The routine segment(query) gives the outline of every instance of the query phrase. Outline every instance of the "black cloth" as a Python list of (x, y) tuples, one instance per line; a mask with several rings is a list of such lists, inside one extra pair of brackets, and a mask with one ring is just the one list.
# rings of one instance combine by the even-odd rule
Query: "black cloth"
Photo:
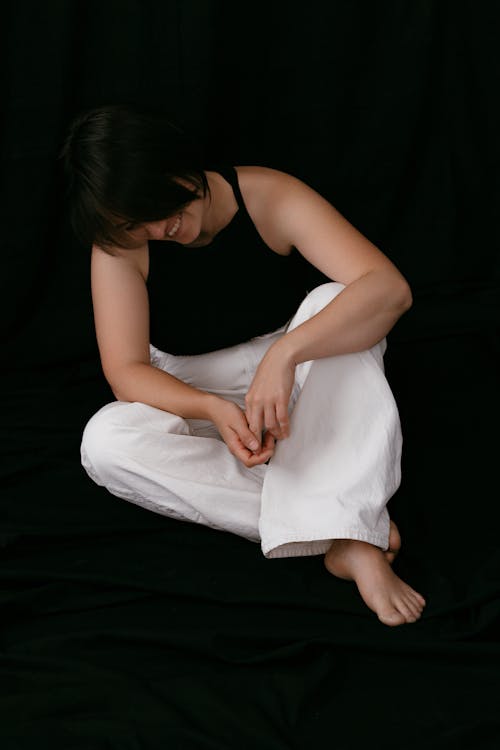
[(294, 247), (288, 256), (280, 255), (269, 248), (259, 234), (248, 212), (240, 190), (236, 170), (231, 166), (214, 169), (231, 185), (239, 207), (229, 224), (218, 232), (210, 244), (202, 247), (186, 248), (182, 244), (170, 241), (149, 241), (148, 289), (150, 310), (150, 342), (160, 350), (178, 355), (191, 355), (231, 346), (275, 330), (285, 324), (292, 316), (311, 287), (311, 275), (316, 271)]

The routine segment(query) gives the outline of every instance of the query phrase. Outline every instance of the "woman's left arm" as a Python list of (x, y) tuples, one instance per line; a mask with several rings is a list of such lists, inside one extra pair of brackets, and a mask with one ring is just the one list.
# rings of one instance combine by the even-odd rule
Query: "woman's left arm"
[(247, 396), (247, 417), (251, 429), (267, 428), (276, 438), (286, 437), (289, 431), (287, 413), (295, 366), (304, 361), (369, 349), (384, 338), (401, 316), (412, 304), (411, 290), (406, 280), (389, 258), (343, 217), (337, 209), (308, 185), (289, 175), (269, 170), (263, 177), (267, 182), (265, 209), (260, 216), (260, 223), (275, 246), (294, 247), (313, 265), (328, 277), (346, 287), (318, 313), (286, 334), (269, 349), (257, 370)]

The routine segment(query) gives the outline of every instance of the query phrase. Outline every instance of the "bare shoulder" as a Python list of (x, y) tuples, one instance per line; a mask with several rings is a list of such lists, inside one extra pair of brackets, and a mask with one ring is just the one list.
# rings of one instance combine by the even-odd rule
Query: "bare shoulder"
[(236, 168), (242, 193), (245, 199), (252, 202), (258, 201), (259, 197), (265, 196), (266, 200), (275, 198), (276, 199), (283, 195), (306, 186), (304, 182), (292, 174), (276, 169), (264, 166), (237, 166)]
[(281, 171), (265, 167), (246, 166), (237, 168), (241, 191), (249, 213), (262, 237), (271, 248), (282, 254), (288, 254), (294, 246), (313, 265), (331, 279), (347, 284), (376, 268), (390, 268), (392, 274), (395, 267), (379, 249), (341, 214), (331, 202), (303, 180)]
[(138, 271), (146, 282), (149, 269), (149, 258), (148, 245), (146, 244), (136, 249), (126, 249), (118, 247), (113, 247), (111, 252), (106, 251), (97, 245), (92, 245), (92, 266), (94, 271), (101, 269), (105, 272), (105, 270), (120, 267), (127, 267), (128, 269)]
[(264, 241), (274, 250), (280, 254), (285, 255), (291, 253), (292, 245), (288, 236), (282, 231), (282, 223), (276, 219), (281, 214), (279, 207), (293, 200), (303, 202), (309, 200), (313, 196), (320, 198), (316, 192), (304, 182), (294, 175), (274, 168), (262, 166), (236, 166), (239, 184), (246, 207)]

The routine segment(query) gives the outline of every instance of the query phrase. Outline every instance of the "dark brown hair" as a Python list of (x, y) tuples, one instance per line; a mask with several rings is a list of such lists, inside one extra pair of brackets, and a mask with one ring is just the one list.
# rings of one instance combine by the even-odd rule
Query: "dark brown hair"
[[(71, 122), (59, 155), (63, 166), (67, 202), (71, 227), (80, 242), (89, 248), (94, 242), (111, 254), (113, 246), (129, 248), (138, 246), (126, 232), (132, 224), (160, 220), (175, 214), (195, 199), (204, 197), (209, 190), (199, 151), (190, 137), (165, 114), (126, 105), (108, 105), (83, 111)], [(193, 189), (184, 186), (179, 180), (189, 183)]]

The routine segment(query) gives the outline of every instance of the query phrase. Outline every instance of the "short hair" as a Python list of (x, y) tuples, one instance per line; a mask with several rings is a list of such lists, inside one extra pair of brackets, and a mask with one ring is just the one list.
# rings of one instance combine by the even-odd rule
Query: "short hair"
[[(164, 113), (129, 105), (113, 104), (83, 110), (71, 122), (59, 155), (63, 168), (67, 202), (71, 227), (80, 242), (87, 247), (95, 243), (112, 254), (112, 247), (132, 248), (138, 246), (127, 233), (127, 225), (160, 220), (176, 214), (189, 203), (209, 193), (208, 183), (201, 161), (201, 150), (187, 133)], [(184, 185), (181, 181), (192, 184), (192, 190)]]

